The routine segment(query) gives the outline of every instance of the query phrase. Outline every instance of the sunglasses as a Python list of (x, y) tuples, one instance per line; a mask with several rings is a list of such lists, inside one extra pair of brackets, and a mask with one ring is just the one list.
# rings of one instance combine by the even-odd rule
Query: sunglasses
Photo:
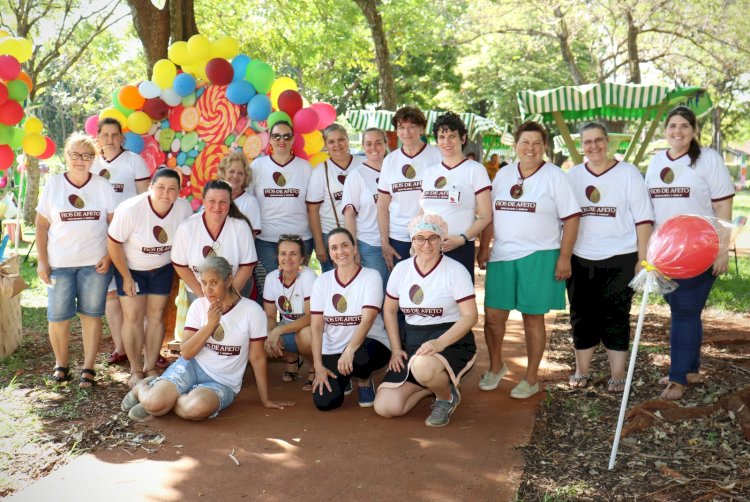
[(286, 133), (282, 134), (278, 133), (270, 134), (270, 138), (275, 141), (279, 141), (283, 139), (283, 140), (288, 141), (292, 140), (294, 136), (293, 133)]
[(94, 160), (95, 156), (95, 154), (86, 153), (70, 152), (69, 151), (68, 155), (70, 159), (75, 161), (79, 160), (90, 161)]
[(285, 241), (302, 242), (303, 240), (300, 235), (294, 234), (281, 234), (279, 238), (279, 242)]

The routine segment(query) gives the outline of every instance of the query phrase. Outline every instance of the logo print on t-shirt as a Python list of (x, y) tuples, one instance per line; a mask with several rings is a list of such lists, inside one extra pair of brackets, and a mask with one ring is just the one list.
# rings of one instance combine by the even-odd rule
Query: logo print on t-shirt
[(215, 256), (216, 256), (216, 253), (212, 246), (204, 246), (202, 249), (202, 253), (204, 257)]
[(108, 180), (110, 179), (110, 172), (105, 168), (99, 172), (99, 176), (101, 176)]
[(281, 187), (285, 186), (287, 181), (286, 180), (283, 174), (279, 172), (274, 172), (272, 177), (274, 181), (277, 185)]
[(282, 313), (291, 313), (292, 308), (290, 300), (284, 295), (281, 295), (277, 300), (277, 304)]
[(334, 307), (338, 312), (342, 313), (346, 312), (347, 308), (347, 302), (344, 296), (340, 294), (335, 294), (332, 298), (332, 302)]
[(412, 302), (417, 305), (421, 304), (424, 298), (424, 293), (420, 286), (415, 284), (409, 289), (409, 297)]
[(443, 175), (435, 180), (434, 186), (439, 189), (445, 187), (447, 183), (447, 180)]
[(343, 185), (344, 184), (346, 179), (346, 175), (344, 174), (339, 174), (337, 177), (339, 183)]
[(666, 167), (660, 171), (660, 179), (666, 184), (670, 184), (674, 181), (675, 177), (675, 173), (670, 167)]
[(409, 164), (405, 164), (402, 168), (402, 173), (405, 178), (409, 179), (413, 179), (416, 175), (416, 171), (414, 167), (413, 166)]
[(514, 184), (510, 189), (510, 196), (514, 199), (519, 199), (523, 194), (523, 188), (522, 184)]
[(153, 229), (153, 234), (155, 238), (159, 243), (164, 244), (168, 241), (168, 235), (165, 229), (159, 226), (155, 226)]
[(83, 199), (77, 195), (75, 194), (71, 194), (68, 198), (69, 203), (73, 206), (78, 209), (82, 209), (85, 207), (85, 203)]
[(219, 325), (211, 336), (218, 342), (220, 342), (224, 340), (225, 334), (224, 328), (220, 325)]
[(591, 185), (585, 188), (585, 193), (588, 200), (595, 204), (600, 202), (601, 198), (601, 194), (598, 188)]

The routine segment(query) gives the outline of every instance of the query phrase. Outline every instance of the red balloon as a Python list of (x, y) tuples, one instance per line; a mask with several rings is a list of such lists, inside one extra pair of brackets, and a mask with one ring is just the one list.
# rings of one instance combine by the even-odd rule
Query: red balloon
[(216, 58), (209, 60), (205, 67), (206, 75), (211, 82), (218, 85), (227, 85), (232, 82), (234, 75), (234, 69), (229, 61), (222, 58)]
[(12, 80), (16, 79), (21, 71), (21, 65), (15, 57), (8, 55), (2, 55), (0, 58), (0, 78), (4, 80)]
[(161, 120), (165, 119), (168, 115), (169, 111), (169, 107), (162, 99), (158, 98), (153, 98), (151, 99), (147, 99), (143, 107), (142, 111), (150, 117), (155, 120)]
[(660, 273), (672, 279), (685, 279), (695, 277), (706, 271), (714, 262), (719, 252), (719, 239), (717, 231), (713, 224), (707, 219), (699, 216), (687, 215), (678, 215), (668, 219), (660, 226), (656, 230), (649, 241), (647, 256), (647, 261), (656, 267)]
[(52, 139), (48, 137), (45, 137), (46, 145), (44, 152), (38, 156), (39, 159), (44, 160), (51, 158), (55, 153), (56, 149), (56, 145)]
[(4, 83), (0, 83), (0, 105), (1, 105), (7, 101), (9, 96), (7, 87)]
[(279, 95), (278, 102), (278, 109), (288, 114), (292, 118), (303, 106), (303, 101), (301, 96), (297, 91), (291, 90), (286, 90)]
[(313, 108), (305, 108), (298, 111), (293, 118), (293, 126), (295, 134), (300, 135), (309, 133), (317, 129), (319, 118), (318, 114)]
[(169, 123), (171, 129), (178, 132), (182, 130), (182, 126), (180, 120), (182, 114), (184, 110), (184, 105), (178, 105), (174, 107), (169, 111)]
[(7, 169), (11, 166), (15, 158), (13, 150), (7, 145), (0, 145), (0, 171)]
[(15, 125), (20, 122), (24, 115), (24, 111), (21, 105), (17, 102), (13, 100), (8, 100), (0, 106), (0, 123), (7, 125)]
[(337, 115), (334, 107), (328, 103), (322, 102), (315, 102), (310, 107), (318, 113), (319, 119), (318, 123), (316, 128), (320, 130), (324, 129), (330, 125), (335, 121)]

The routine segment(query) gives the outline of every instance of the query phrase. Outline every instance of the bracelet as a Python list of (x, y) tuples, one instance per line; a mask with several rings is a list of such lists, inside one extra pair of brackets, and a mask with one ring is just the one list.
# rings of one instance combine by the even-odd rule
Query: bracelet
[(469, 244), (470, 240), (466, 235), (462, 233), (462, 234), (459, 235), (464, 239), (465, 243), (465, 244)]

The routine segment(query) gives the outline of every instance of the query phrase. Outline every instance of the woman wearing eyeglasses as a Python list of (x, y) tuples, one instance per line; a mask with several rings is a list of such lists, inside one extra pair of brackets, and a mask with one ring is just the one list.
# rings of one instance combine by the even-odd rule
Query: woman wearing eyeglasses
[(610, 366), (611, 376), (608, 382), (608, 392), (622, 392), (625, 384), (625, 368), (630, 337), (630, 310), (633, 292), (628, 285), (640, 267), (640, 262), (646, 258), (647, 243), (651, 233), (654, 217), (647, 189), (643, 177), (634, 165), (612, 159), (608, 155), (609, 138), (605, 127), (597, 122), (582, 126), (580, 133), (581, 141), (587, 161), (570, 169), (568, 176), (582, 213), (572, 258), (572, 276), (568, 279), (567, 284), (576, 361), (575, 374), (570, 377), (569, 385), (574, 388), (584, 388), (591, 382), (590, 364), (596, 347), (601, 341), (605, 347)]
[[(384, 308), (385, 321), (392, 352), (388, 371), (378, 391), (375, 402), (375, 412), (386, 418), (401, 416), (407, 413), (423, 398), (432, 394), (435, 398), (431, 413), (424, 423), (431, 427), (446, 426), (461, 399), (459, 385), (461, 378), (473, 365), (476, 358), (476, 347), (472, 329), (479, 319), (472, 280), (466, 269), (458, 262), (440, 253), (441, 246), (448, 233), (448, 224), (439, 216), (432, 213), (415, 217), (409, 226), (414, 256), (397, 264), (389, 278)], [(407, 316), (403, 344), (399, 333), (397, 313), (400, 309)]]
[[(277, 357), (287, 362), (287, 367), (282, 376), (282, 381), (289, 382), (298, 379), (298, 372), (303, 363), (302, 356), (312, 359), (310, 335), (310, 298), (317, 275), (305, 265), (307, 258), (305, 246), (300, 236), (283, 234), (278, 241), (278, 255), (279, 269), (267, 274), (263, 293), (264, 307), (268, 322), (268, 336), (265, 343), (266, 352), (271, 357)], [(312, 390), (314, 371), (312, 366), (302, 389), (308, 391)]]
[(115, 209), (113, 192), (107, 180), (89, 171), (96, 154), (95, 143), (84, 133), (74, 133), (67, 139), (64, 150), (67, 168), (65, 173), (50, 177), (42, 192), (37, 208), (36, 227), (36, 240), (38, 252), (38, 277), (47, 285), (48, 303), (47, 312), (50, 340), (55, 357), (55, 368), (51, 380), (58, 383), (70, 382), (69, 357), (70, 319), (78, 313), (81, 321), (83, 340), (84, 359), (79, 386), (85, 389), (96, 384), (94, 366), (100, 343), (107, 290), (112, 274), (111, 262), (107, 252), (107, 230)]
[[(566, 176), (559, 167), (543, 160), (547, 141), (547, 133), (543, 126), (535, 122), (526, 122), (517, 129), (514, 136), (514, 145), (518, 161), (500, 170), (493, 181), (492, 190), (493, 224), (486, 227), (482, 234), (478, 259), (480, 268), (487, 268), (485, 300), (485, 336), (490, 357), (490, 367), (480, 381), (480, 390), (495, 390), (508, 370), (502, 360), (502, 345), (505, 334), (505, 325), (511, 310), (519, 310), (523, 316), (528, 361), (525, 376), (511, 392), (513, 398), (526, 399), (539, 392), (537, 373), (542, 359), (546, 343), (544, 316), (549, 310), (565, 308), (565, 280), (571, 276), (571, 257), (577, 234), (581, 211)], [(489, 245), (494, 235), (494, 241), (490, 255)]]
[(213, 180), (205, 184), (203, 191), (203, 201), (204, 211), (192, 216), (179, 226), (173, 245), (171, 259), (176, 271), (185, 284), (190, 303), (203, 295), (199, 281), (196, 275), (199, 266), (207, 256), (222, 256), (232, 265), (233, 280), (232, 284), (237, 291), (242, 291), (251, 276), (257, 260), (257, 256), (250, 223), (231, 200), (231, 188), (225, 181)]
[(309, 223), (306, 196), (312, 169), (308, 162), (294, 155), (292, 148), (294, 133), (290, 123), (281, 121), (274, 124), (269, 132), (272, 149), (271, 155), (259, 157), (252, 162), (251, 167), (254, 191), (260, 207), (263, 231), (258, 237), (256, 244), (260, 261), (266, 271), (278, 269), (276, 248), (280, 235), (285, 234), (300, 235), (305, 242), (306, 249), (312, 249), (313, 241)]
[(327, 237), (329, 232), (335, 228), (344, 227), (343, 205), (342, 200), (344, 185), (348, 175), (355, 171), (362, 162), (361, 157), (355, 157), (349, 153), (349, 138), (345, 128), (338, 124), (332, 124), (324, 130), (323, 135), (326, 148), (330, 158), (313, 169), (307, 194), (307, 198), (310, 226), (315, 244), (316, 257), (320, 263), (323, 273), (330, 270), (334, 267), (327, 253)]

